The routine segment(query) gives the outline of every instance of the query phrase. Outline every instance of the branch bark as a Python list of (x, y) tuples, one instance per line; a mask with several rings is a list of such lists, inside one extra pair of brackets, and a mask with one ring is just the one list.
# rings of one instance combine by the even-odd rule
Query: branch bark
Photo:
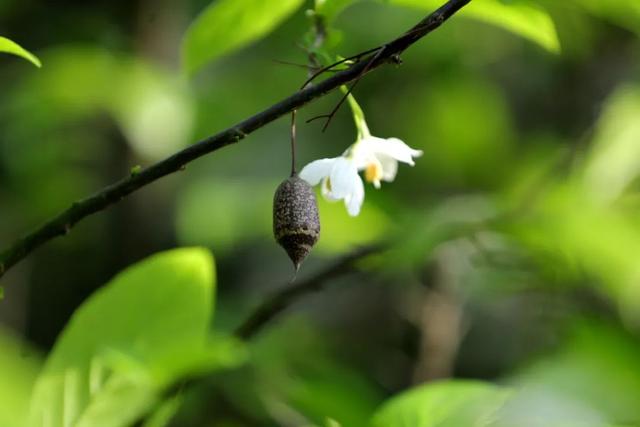
[(70, 207), (32, 232), (14, 242), (0, 254), (0, 278), (9, 269), (45, 243), (59, 236), (66, 235), (77, 222), (108, 207), (141, 188), (159, 179), (182, 169), (190, 162), (207, 154), (244, 139), (247, 135), (271, 122), (349, 82), (354, 80), (388, 62), (392, 62), (410, 46), (437, 28), (472, 0), (450, 0), (437, 10), (425, 18), (404, 34), (382, 46), (382, 51), (377, 51), (371, 56), (362, 59), (343, 71), (337, 73), (319, 83), (301, 90), (264, 110), (214, 135), (200, 141), (145, 169), (130, 175), (87, 198), (73, 203)]

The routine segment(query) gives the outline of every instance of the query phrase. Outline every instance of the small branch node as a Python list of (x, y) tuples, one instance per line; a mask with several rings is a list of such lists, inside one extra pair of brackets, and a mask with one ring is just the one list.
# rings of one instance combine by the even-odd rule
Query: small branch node
[(232, 142), (238, 142), (243, 139), (247, 136), (247, 134), (241, 130), (237, 128), (235, 128), (230, 132), (232, 133), (231, 138)]
[(403, 61), (400, 55), (399, 54), (395, 54), (391, 56), (389, 60), (392, 64), (398, 65), (402, 65)]

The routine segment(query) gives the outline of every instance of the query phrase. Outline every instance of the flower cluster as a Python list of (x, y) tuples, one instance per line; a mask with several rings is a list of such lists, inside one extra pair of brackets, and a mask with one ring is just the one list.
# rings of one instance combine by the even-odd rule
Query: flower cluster
[(397, 174), (398, 162), (414, 165), (413, 159), (422, 155), (422, 151), (413, 149), (399, 139), (395, 138), (384, 139), (372, 136), (364, 120), (364, 115), (355, 101), (351, 97), (350, 102), (358, 131), (358, 139), (341, 156), (316, 160), (305, 166), (300, 173), (300, 177), (313, 186), (321, 183), (322, 196), (331, 201), (344, 200), (347, 211), (352, 216), (358, 216), (364, 199), (364, 184), (358, 172), (364, 171), (364, 177), (366, 181), (373, 184), (375, 188), (380, 188), (381, 181), (392, 182)]

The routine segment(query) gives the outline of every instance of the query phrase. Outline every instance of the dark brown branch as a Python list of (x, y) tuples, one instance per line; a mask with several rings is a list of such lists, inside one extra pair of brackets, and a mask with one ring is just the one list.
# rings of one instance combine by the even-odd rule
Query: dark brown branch
[(385, 45), (384, 54), (372, 61), (360, 61), (319, 83), (301, 90), (251, 117), (223, 131), (194, 144), (143, 170), (135, 173), (107, 187), (90, 197), (73, 203), (69, 208), (24, 237), (16, 241), (0, 254), (0, 277), (9, 269), (36, 249), (53, 238), (67, 234), (77, 222), (112, 205), (133, 192), (161, 178), (184, 168), (186, 164), (200, 157), (241, 140), (254, 131), (304, 105), (361, 76), (364, 70), (368, 72), (388, 62), (393, 62), (395, 58), (414, 43), (438, 27), (472, 0), (450, 0), (444, 5), (421, 21), (406, 33)]
[(234, 335), (246, 341), (255, 335), (276, 316), (294, 303), (297, 299), (306, 294), (320, 290), (330, 280), (353, 271), (356, 262), (370, 255), (382, 252), (387, 248), (386, 244), (378, 243), (356, 249), (306, 280), (291, 284), (276, 292), (262, 302), (236, 330)]

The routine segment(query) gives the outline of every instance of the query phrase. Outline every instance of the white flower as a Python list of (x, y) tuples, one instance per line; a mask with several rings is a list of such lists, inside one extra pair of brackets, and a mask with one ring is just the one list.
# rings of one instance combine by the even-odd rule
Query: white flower
[(354, 143), (341, 157), (320, 159), (312, 162), (305, 166), (300, 173), (300, 177), (313, 186), (322, 183), (321, 187), (323, 196), (330, 201), (335, 201), (343, 199), (348, 212), (352, 216), (358, 216), (364, 199), (364, 184), (357, 172), (364, 170), (365, 179), (373, 184), (376, 188), (380, 188), (380, 180), (391, 182), (396, 177), (398, 161), (414, 166), (413, 158), (422, 155), (421, 151), (413, 149), (397, 138), (384, 139), (368, 135)]
[(372, 183), (376, 188), (380, 188), (381, 184), (381, 180), (389, 182), (393, 181), (397, 172), (398, 162), (402, 162), (414, 166), (413, 158), (423, 155), (422, 151), (413, 149), (398, 138), (383, 139), (367, 134), (352, 147), (352, 151), (358, 170), (364, 170), (366, 181)]
[(335, 201), (343, 199), (348, 212), (352, 216), (358, 216), (364, 199), (364, 185), (358, 173), (363, 170), (365, 179), (379, 189), (382, 181), (392, 182), (397, 174), (398, 161), (414, 166), (413, 158), (421, 156), (423, 151), (413, 149), (398, 138), (391, 138), (385, 139), (372, 136), (365, 121), (364, 114), (353, 96), (349, 93), (348, 98), (349, 104), (352, 110), (357, 131), (357, 141), (348, 148), (342, 156), (334, 158), (327, 158), (314, 161), (305, 166), (300, 173), (300, 177), (313, 186), (322, 182), (322, 195), (330, 201)]
[(329, 200), (334, 201), (343, 199), (348, 212), (352, 216), (357, 216), (359, 212), (364, 199), (364, 185), (358, 173), (357, 167), (353, 156), (344, 156), (333, 158), (327, 158), (314, 161), (305, 166), (300, 173), (300, 177), (309, 183), (313, 187), (322, 181), (322, 195)]

